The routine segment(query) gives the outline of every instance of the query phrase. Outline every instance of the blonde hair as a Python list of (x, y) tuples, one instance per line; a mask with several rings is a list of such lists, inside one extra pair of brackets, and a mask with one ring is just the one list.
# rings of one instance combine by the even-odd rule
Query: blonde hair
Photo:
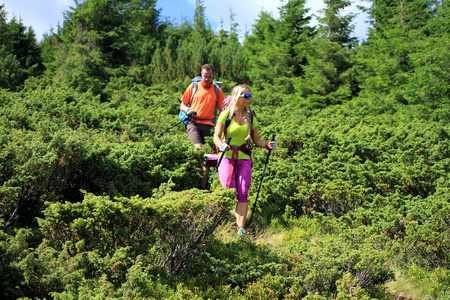
[[(228, 119), (231, 119), (233, 117), (236, 105), (240, 96), (246, 90), (250, 91), (250, 89), (245, 85), (243, 84), (235, 86), (232, 90), (232, 98), (229, 104), (228, 109), (229, 110)], [(251, 120), (250, 119), (250, 113), (248, 109), (244, 109), (244, 120), (247, 126), (248, 132), (248, 134), (246, 138), (245, 137), (246, 142), (249, 142), (251, 138), (252, 124)]]

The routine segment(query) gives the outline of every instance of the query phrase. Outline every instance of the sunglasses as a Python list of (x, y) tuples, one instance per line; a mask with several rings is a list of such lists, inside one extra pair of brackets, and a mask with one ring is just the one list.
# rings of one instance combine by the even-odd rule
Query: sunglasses
[(243, 94), (239, 96), (242, 97), (246, 99), (251, 99), (252, 98), (252, 94)]

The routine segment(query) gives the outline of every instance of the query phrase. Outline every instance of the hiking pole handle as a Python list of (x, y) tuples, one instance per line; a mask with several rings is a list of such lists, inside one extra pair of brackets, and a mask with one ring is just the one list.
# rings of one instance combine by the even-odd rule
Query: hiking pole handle
[(194, 115), (197, 115), (197, 112), (191, 109), (190, 112), (188, 107), (188, 112), (186, 114), (187, 117), (190, 117)]
[[(272, 133), (272, 137), (270, 141), (275, 141), (275, 137), (277, 135), (274, 133)], [(272, 150), (274, 149), (269, 149), (269, 152)]]
[(188, 109), (185, 116), (182, 121), (183, 122), (189, 120), (191, 120), (193, 116), (197, 115), (197, 112), (193, 110), (188, 108)]
[(229, 145), (231, 138), (232, 137), (228, 137), (224, 143), (223, 142), (222, 144), (219, 148), (223, 153), (224, 151), (226, 148), (226, 146), (223, 150), (223, 145), (225, 144), (227, 146)]
[[(267, 165), (269, 158), (270, 152), (273, 150), (269, 148), (268, 151), (268, 156), (267, 154), (265, 165)], [(276, 135), (274, 132), (272, 135), (271, 141), (275, 141), (275, 137)]]

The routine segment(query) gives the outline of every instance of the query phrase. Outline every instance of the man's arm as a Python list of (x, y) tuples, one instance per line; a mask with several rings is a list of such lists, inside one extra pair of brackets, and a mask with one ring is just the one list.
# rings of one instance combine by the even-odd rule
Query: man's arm
[(186, 103), (185, 105), (185, 102), (188, 103), (190, 98), (191, 98), (192, 88), (193, 90), (192, 84), (188, 86), (185, 92), (180, 100), (181, 100), (180, 106), (180, 110), (186, 113), (187, 113), (189, 108), (188, 108)]
[(181, 110), (186, 113), (188, 117), (189, 117), (193, 116), (197, 114), (197, 112), (187, 107), (188, 106), (183, 103), (185, 102), (181, 102), (180, 106), (180, 110)]
[(221, 111), (223, 106), (224, 96), (223, 91), (220, 87), (219, 89), (219, 93), (218, 102), (216, 104), (217, 108), (218, 106), (219, 111)]
[(188, 108), (187, 105), (185, 105), (181, 100), (180, 106), (180, 110), (186, 113), (187, 113)]

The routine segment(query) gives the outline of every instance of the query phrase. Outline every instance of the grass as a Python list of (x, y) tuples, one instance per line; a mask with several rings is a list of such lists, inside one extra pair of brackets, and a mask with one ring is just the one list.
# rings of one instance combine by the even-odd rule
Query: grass
[[(316, 222), (305, 217), (294, 220), (290, 220), (288, 226), (280, 225), (278, 220), (274, 219), (270, 225), (264, 226), (259, 223), (252, 225), (247, 231), (246, 240), (259, 249), (265, 249), (277, 256), (284, 256), (288, 257), (294, 253), (300, 253), (299, 245), (307, 241), (307, 245), (315, 240), (319, 240), (323, 237)], [(450, 299), (448, 295), (443, 295), (442, 291), (442, 287), (437, 287), (435, 283), (443, 284), (444, 279), (437, 280), (436, 276), (423, 270), (419, 272), (415, 279), (407, 276), (398, 269), (395, 275), (396, 279), (385, 284), (386, 292), (384, 299), (403, 300), (446, 300)], [(220, 226), (216, 232), (216, 238), (226, 244), (240, 242), (240, 238), (236, 235), (236, 227), (233, 219), (231, 216), (230, 219)], [(433, 290), (437, 291), (433, 295)]]
[(387, 290), (388, 288), (389, 293), (397, 297), (396, 299), (413, 300), (418, 300), (433, 299), (421, 288), (416, 286), (412, 283), (398, 271), (396, 273), (396, 281), (391, 281), (386, 284)]

